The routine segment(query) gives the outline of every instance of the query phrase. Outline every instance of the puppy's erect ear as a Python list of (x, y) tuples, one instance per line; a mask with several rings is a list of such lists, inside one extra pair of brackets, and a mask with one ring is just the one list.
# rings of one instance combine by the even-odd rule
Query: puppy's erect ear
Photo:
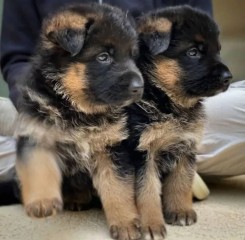
[(64, 30), (59, 30), (50, 32), (47, 37), (48, 37), (49, 40), (55, 44), (57, 44), (66, 51), (71, 53), (71, 56), (74, 56), (78, 54), (81, 50), (83, 46), (85, 38), (85, 34), (86, 34), (84, 30), (76, 29), (62, 29)]
[(141, 21), (139, 21), (138, 29), (139, 35), (140, 40), (144, 42), (144, 44), (148, 47), (150, 51), (154, 56), (159, 54), (165, 51), (168, 47), (170, 42), (171, 36), (171, 32), (172, 24), (168, 19), (161, 17), (159, 18), (156, 17), (152, 18), (147, 18)]

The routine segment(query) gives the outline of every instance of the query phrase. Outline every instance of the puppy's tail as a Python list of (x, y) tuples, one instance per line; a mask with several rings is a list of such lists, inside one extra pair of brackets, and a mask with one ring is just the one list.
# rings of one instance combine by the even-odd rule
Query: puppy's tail
[(20, 190), (17, 181), (13, 179), (13, 180), (6, 181), (4, 182), (0, 182), (0, 206), (15, 204), (20, 203)]

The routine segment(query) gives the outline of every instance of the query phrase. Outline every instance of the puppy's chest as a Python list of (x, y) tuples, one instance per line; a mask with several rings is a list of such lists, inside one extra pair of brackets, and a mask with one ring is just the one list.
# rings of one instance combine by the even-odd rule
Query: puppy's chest
[(55, 145), (56, 145), (56, 151), (59, 156), (62, 163), (64, 172), (70, 174), (77, 172), (78, 170), (92, 172), (96, 167), (100, 157), (101, 153), (107, 153), (107, 146), (112, 146), (123, 140), (127, 138), (127, 132), (123, 121), (119, 121), (113, 124), (106, 124), (102, 126), (98, 127), (83, 127), (76, 129), (72, 130), (64, 137), (62, 141), (57, 141)]
[(165, 114), (159, 113), (154, 115), (154, 119), (152, 120), (150, 124), (146, 124), (140, 135), (139, 139), (139, 143), (137, 149), (141, 151), (147, 151), (152, 154), (163, 151), (167, 151), (175, 145), (180, 144), (178, 143), (183, 143), (187, 145), (192, 145), (192, 144), (196, 145), (200, 140), (202, 136), (203, 128), (203, 120), (197, 116), (196, 118), (192, 118), (187, 114), (183, 114), (183, 116), (178, 116), (178, 117), (173, 114)]

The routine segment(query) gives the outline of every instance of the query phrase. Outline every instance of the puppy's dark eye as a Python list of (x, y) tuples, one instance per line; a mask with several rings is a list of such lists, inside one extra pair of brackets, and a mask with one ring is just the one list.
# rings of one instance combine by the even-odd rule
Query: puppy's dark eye
[(200, 58), (201, 56), (201, 55), (200, 51), (196, 48), (192, 48), (188, 50), (186, 54), (188, 54), (186, 55), (192, 58)]
[(110, 64), (112, 61), (112, 59), (110, 55), (108, 54), (110, 53), (104, 52), (100, 54), (96, 57), (97, 61), (98, 61), (104, 64)]

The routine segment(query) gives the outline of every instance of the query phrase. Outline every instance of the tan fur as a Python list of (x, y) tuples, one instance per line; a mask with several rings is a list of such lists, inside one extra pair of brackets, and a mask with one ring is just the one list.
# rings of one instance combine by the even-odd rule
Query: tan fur
[(156, 69), (154, 75), (155, 73), (155, 78), (159, 80), (158, 81), (154, 81), (154, 77), (152, 80), (155, 82), (155, 85), (165, 91), (168, 96), (176, 103), (183, 107), (187, 107), (188, 108), (195, 105), (200, 98), (195, 98), (185, 97), (182, 90), (180, 85), (179, 80), (185, 74), (181, 69), (176, 60), (166, 58), (162, 58), (161, 56), (156, 59), (155, 64)]
[(79, 15), (77, 12), (77, 14), (73, 12), (67, 11), (62, 12), (64, 13), (60, 13), (53, 17), (48, 22), (45, 27), (45, 31), (47, 34), (53, 31), (59, 30), (62, 29), (70, 29), (68, 28), (79, 29), (84, 28), (85, 25), (87, 21), (87, 17)]
[(138, 32), (141, 33), (141, 32), (145, 33), (158, 32), (170, 32), (172, 25), (172, 24), (168, 19), (164, 18), (158, 18), (156, 19), (147, 19), (147, 21), (143, 22), (138, 28)]
[(85, 64), (79, 63), (74, 63), (76, 64), (72, 64), (66, 72), (65, 76), (61, 80), (64, 87), (65, 92), (67, 92), (74, 100), (72, 101), (79, 102), (81, 101), (81, 97), (83, 97), (82, 92), (87, 88), (87, 84), (85, 81), (86, 77), (84, 76), (86, 73), (86, 68)]
[[(61, 138), (62, 134), (62, 129), (57, 128), (53, 126), (51, 126), (45, 123), (45, 122), (41, 123), (36, 119), (29, 116), (25, 114), (20, 114), (19, 117), (18, 121), (18, 125), (15, 133), (15, 137), (22, 136), (34, 136), (40, 147), (45, 147), (52, 146), (56, 140)], [(29, 127), (27, 129), (26, 125), (27, 126)]]
[(52, 48), (56, 45), (55, 44), (49, 41), (47, 37), (49, 33), (54, 32), (58, 30), (71, 29), (79, 29), (77, 30), (85, 29), (85, 26), (89, 18), (95, 18), (96, 16), (97, 15), (87, 14), (87, 16), (82, 16), (77, 13), (77, 14), (68, 10), (65, 11), (57, 14), (45, 22), (44, 21), (43, 30), (43, 35), (42, 35), (44, 47), (48, 49)]
[[(91, 173), (96, 167), (96, 162), (91, 159), (92, 155), (93, 156), (97, 157), (95, 153), (101, 151), (101, 152), (106, 151), (106, 146), (111, 146), (127, 138), (128, 134), (124, 129), (126, 118), (122, 117), (119, 121), (114, 124), (110, 124), (106, 123), (99, 127), (83, 127), (75, 129), (71, 129), (64, 131), (64, 129), (58, 125), (56, 126), (43, 123), (42, 124), (37, 120), (31, 117), (24, 114), (19, 115), (19, 122), (17, 130), (15, 134), (17, 138), (17, 136), (22, 135), (31, 136), (35, 136), (35, 140), (36, 140), (39, 147), (43, 147), (49, 149), (55, 153), (55, 145), (56, 141), (60, 141), (70, 143), (75, 143), (80, 150), (81, 158), (76, 160), (81, 170), (86, 170)], [(63, 163), (56, 159), (64, 172), (66, 167)], [(25, 127), (28, 125), (28, 128)]]
[[(76, 144), (79, 150), (80, 158), (75, 159), (77, 167), (71, 171), (82, 171), (89, 172), (92, 177), (97, 175), (97, 186), (104, 198), (106, 211), (109, 211), (108, 216), (110, 225), (124, 226), (126, 227), (131, 226), (130, 231), (133, 237), (139, 233), (133, 222), (128, 222), (138, 217), (133, 192), (134, 187), (133, 178), (129, 181), (125, 182), (117, 177), (110, 158), (106, 154), (106, 147), (114, 145), (127, 137), (127, 132), (123, 131), (126, 119), (122, 117), (119, 121), (114, 124), (110, 124), (106, 123), (99, 127), (83, 127), (75, 129), (68, 129), (65, 131), (57, 126), (39, 122), (38, 120), (23, 114), (20, 114), (19, 123), (16, 136), (35, 136), (35, 140), (37, 145), (32, 152), (26, 154), (24, 159), (17, 159), (17, 171), (22, 187), (23, 202), (29, 216), (48, 216), (54, 214), (61, 209), (62, 203), (60, 190), (61, 179), (60, 170), (67, 174), (72, 174), (64, 163), (59, 158), (56, 151), (56, 142), (61, 141), (64, 143), (72, 143)], [(86, 192), (82, 197), (82, 202), (86, 202), (89, 197)], [(106, 193), (112, 191), (112, 197)], [(81, 199), (78, 199), (78, 204), (81, 204)], [(124, 210), (127, 204), (128, 212)], [(110, 206), (115, 204), (115, 209)], [(28, 125), (28, 128), (24, 127)]]
[(77, 63), (76, 64), (72, 64), (66, 72), (65, 76), (62, 79), (62, 85), (61, 87), (63, 91), (69, 99), (73, 106), (77, 108), (78, 110), (83, 112), (87, 114), (95, 113), (104, 112), (108, 109), (108, 106), (91, 104), (85, 92), (87, 88), (87, 83), (85, 82), (86, 68), (85, 64)]
[(191, 166), (189, 165), (188, 160), (189, 159), (182, 159), (176, 167), (165, 180), (163, 183), (163, 189), (162, 187), (163, 195), (163, 207), (164, 205), (166, 211), (169, 212), (179, 212), (188, 211), (192, 209), (192, 183), (195, 169)]
[(89, 129), (89, 131), (87, 135), (86, 135), (90, 145), (93, 150), (93, 152), (100, 151), (104, 150), (106, 146), (111, 146), (127, 138), (128, 134), (124, 127), (125, 126), (126, 118), (121, 118), (120, 121), (114, 124), (109, 125), (105, 125), (102, 129), (97, 129), (92, 127), (87, 129)]
[(22, 197), (24, 205), (26, 206), (29, 204), (40, 201), (44, 199), (59, 199), (62, 203), (60, 190), (61, 182), (61, 173), (56, 161), (55, 157), (52, 153), (47, 150), (40, 149), (36, 148), (30, 152), (25, 154), (25, 159), (17, 160), (16, 167), (18, 175), (20, 179), (22, 192)]
[(189, 123), (187, 128), (185, 127), (176, 119), (169, 117), (169, 119), (161, 122), (153, 123), (147, 126), (141, 135), (138, 147), (138, 150), (143, 151), (147, 150), (154, 154), (162, 150), (167, 150), (169, 146), (177, 143), (181, 141), (199, 142), (202, 136), (203, 128), (203, 121), (196, 121), (192, 123)]
[[(144, 178), (141, 183), (142, 185), (143, 186), (139, 186), (139, 190), (137, 192), (136, 197), (137, 201), (137, 205), (141, 219), (142, 225), (144, 227), (146, 227), (164, 225), (164, 221), (163, 216), (161, 209), (161, 197), (160, 199), (161, 191), (161, 183), (158, 176), (157, 171), (157, 167), (155, 166), (156, 162), (152, 160), (152, 156), (148, 156), (147, 162), (146, 171), (144, 175)], [(150, 155), (151, 153), (152, 152), (147, 153)]]
[(98, 158), (96, 171), (94, 173), (93, 182), (95, 187), (100, 195), (107, 218), (107, 220), (110, 226), (114, 225), (121, 226), (127, 226), (132, 219), (138, 218), (137, 210), (135, 204), (133, 187), (134, 183), (133, 179), (129, 180), (127, 177), (127, 183), (125, 179), (121, 179), (117, 176), (110, 159), (106, 154), (99, 153), (95, 156)]
[(167, 148), (169, 144), (173, 145), (172, 144), (180, 140), (180, 136), (177, 134), (176, 127), (178, 128), (179, 123), (173, 119), (172, 121), (163, 122), (150, 124), (143, 132), (140, 138), (140, 141), (138, 146), (138, 150), (143, 151), (147, 150), (153, 153), (164, 147), (165, 148)]
[(161, 84), (163, 87), (174, 88), (175, 86), (178, 82), (180, 78), (183, 74), (181, 69), (176, 60), (164, 58), (163, 60), (161, 56), (157, 58), (155, 62), (157, 78), (160, 85)]

